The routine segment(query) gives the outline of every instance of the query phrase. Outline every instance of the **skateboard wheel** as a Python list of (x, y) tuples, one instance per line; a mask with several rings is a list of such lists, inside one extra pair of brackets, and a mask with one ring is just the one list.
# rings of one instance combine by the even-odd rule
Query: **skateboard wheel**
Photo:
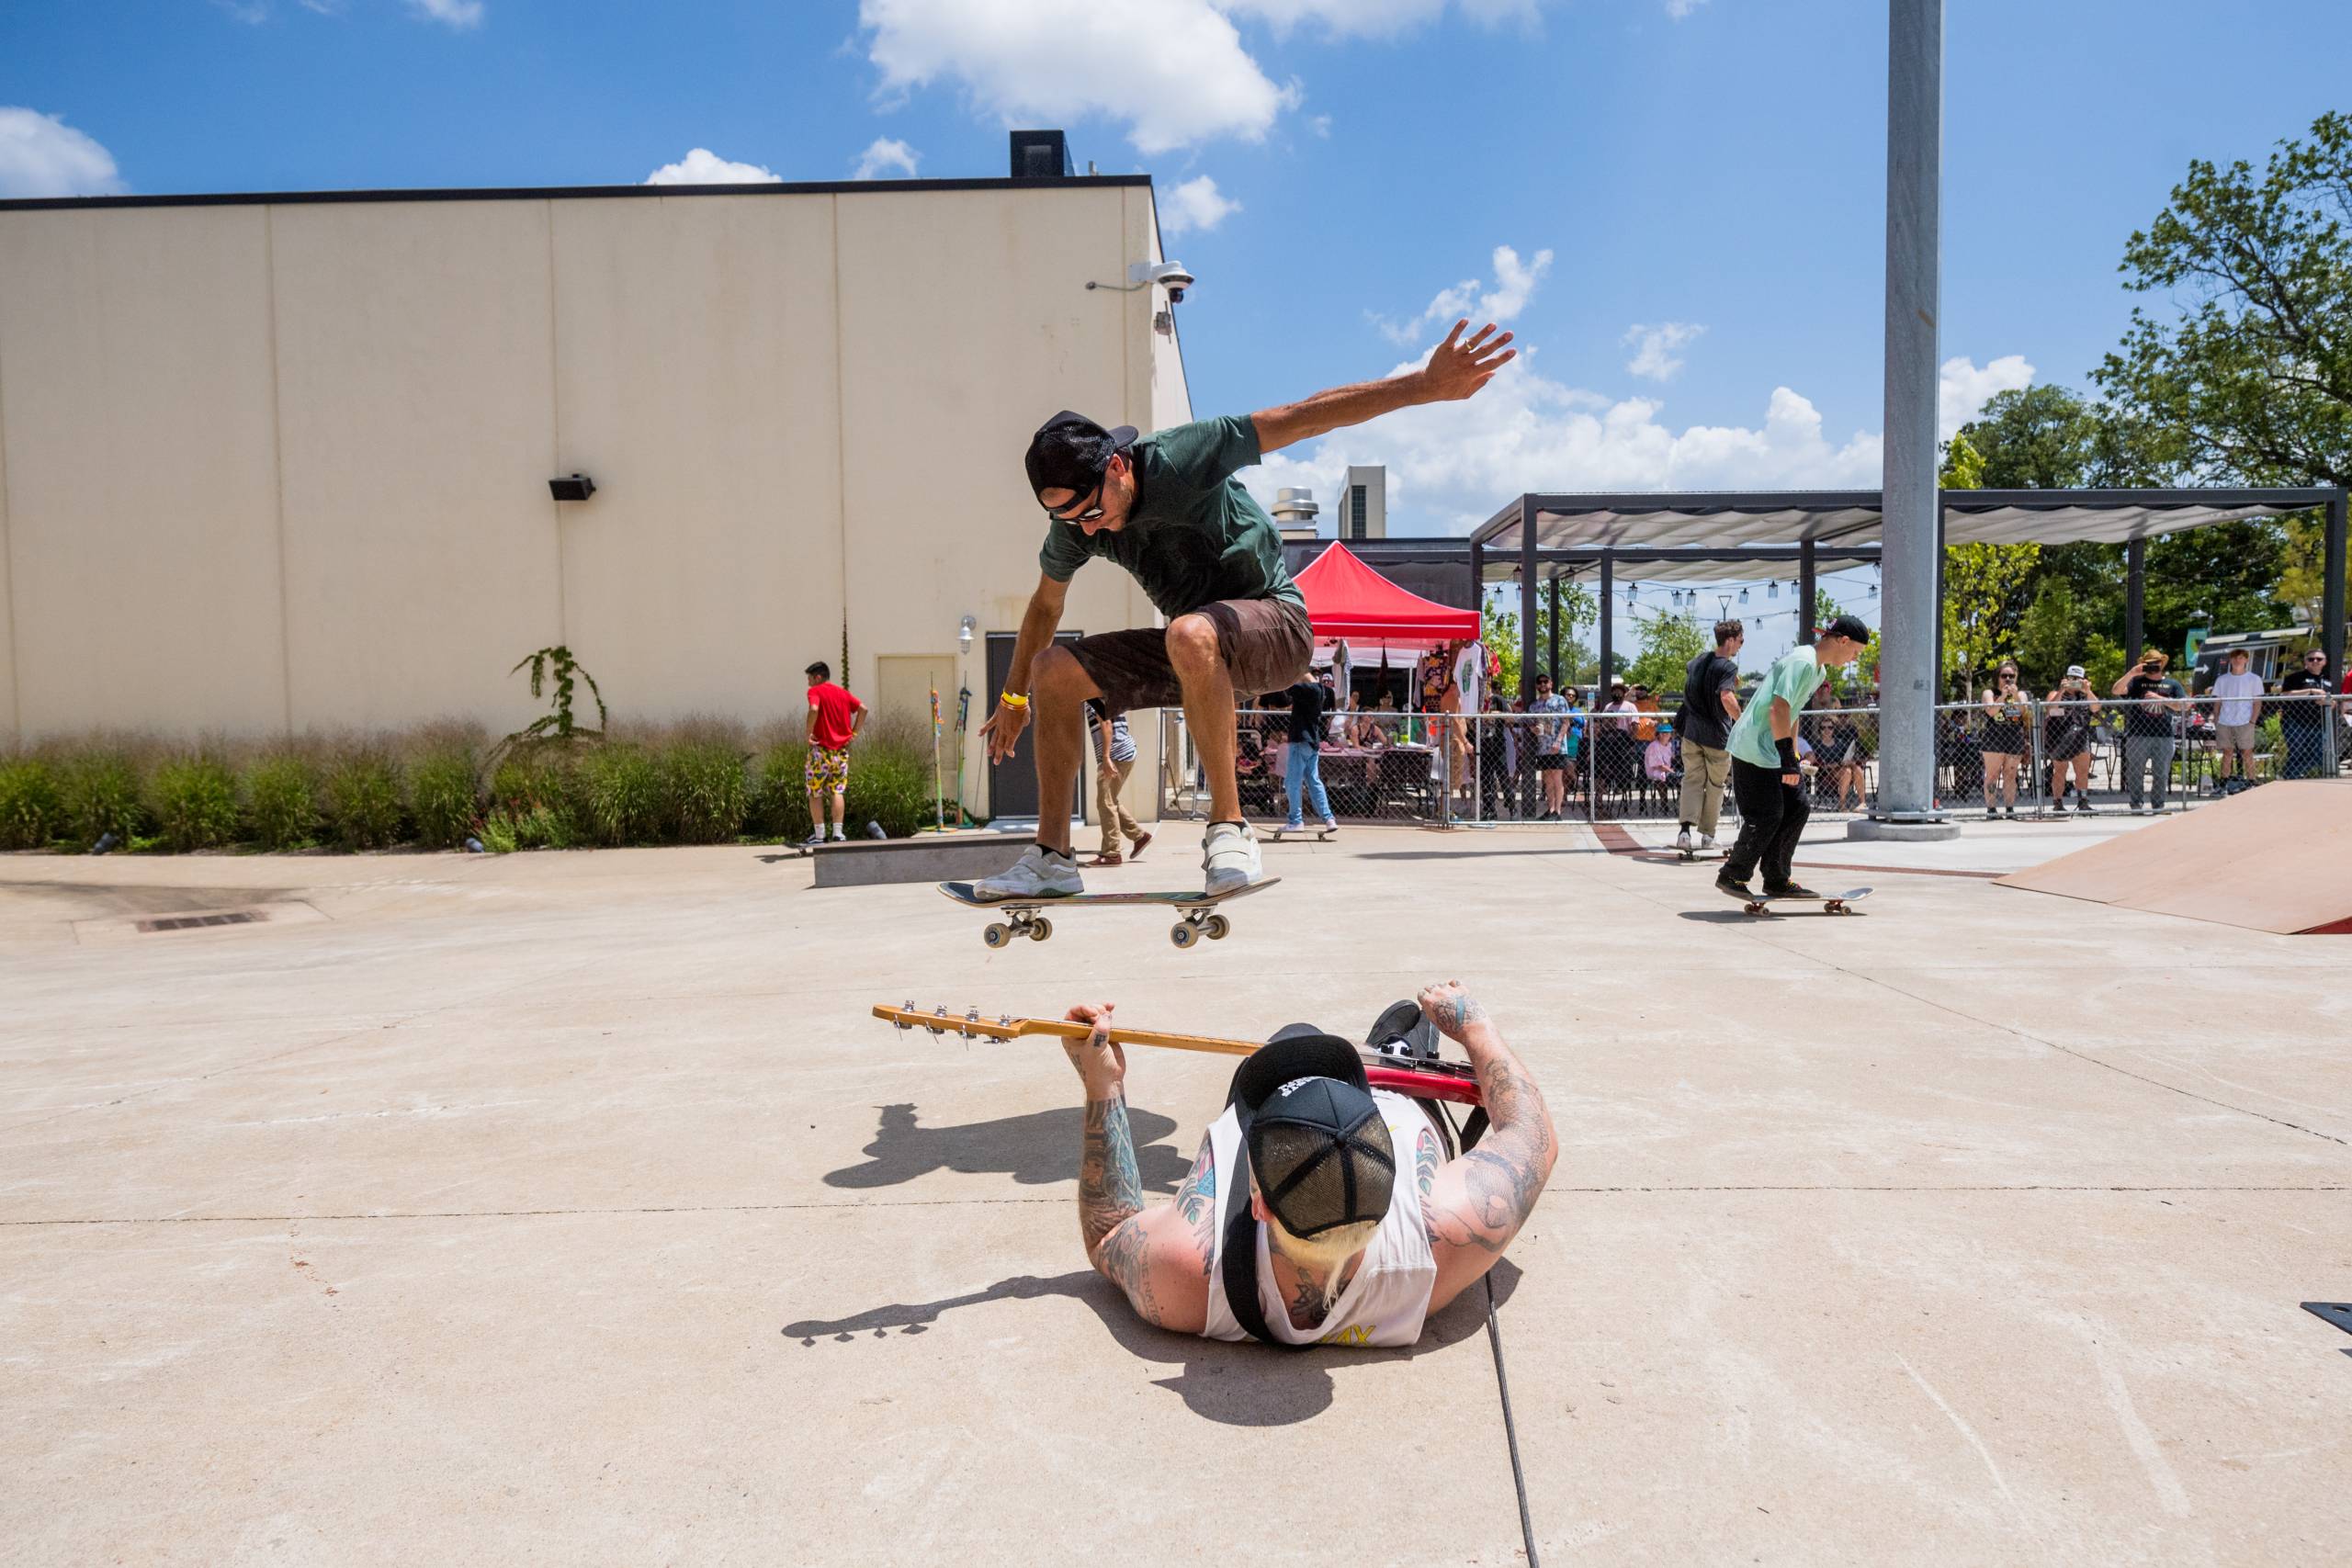
[(1001, 923), (992, 923), (985, 928), (983, 934), (985, 944), (992, 949), (1002, 948), (1011, 941), (1012, 932), (1010, 927)]
[(1031, 940), (1041, 942), (1051, 937), (1053, 927), (1049, 919), (1040, 917), (1032, 923), (1029, 932)]
[(1221, 940), (1228, 934), (1230, 930), (1229, 920), (1220, 915), (1212, 915), (1204, 923), (1204, 933), (1210, 940)]
[(1199, 934), (1190, 923), (1181, 921), (1171, 928), (1170, 940), (1178, 949), (1188, 949), (1197, 942)]

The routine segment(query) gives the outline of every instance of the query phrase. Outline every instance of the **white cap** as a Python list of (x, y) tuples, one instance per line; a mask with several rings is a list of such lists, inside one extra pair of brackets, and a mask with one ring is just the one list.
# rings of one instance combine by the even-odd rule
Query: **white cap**
[(2078, 664), (2068, 666), (2065, 672), (2066, 677), (2072, 679), (2080, 679), (2086, 677), (2086, 669), (2082, 666)]

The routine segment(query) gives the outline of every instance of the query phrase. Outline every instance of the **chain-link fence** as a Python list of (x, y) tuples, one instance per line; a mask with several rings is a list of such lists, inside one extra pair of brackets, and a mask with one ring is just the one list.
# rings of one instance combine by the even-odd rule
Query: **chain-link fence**
[[(1237, 774), (1244, 815), (1268, 827), (1329, 817), (1343, 823), (1498, 825), (1609, 821), (1699, 822), (1736, 818), (1724, 760), (1678, 738), (1670, 712), (1571, 709), (1559, 713), (1414, 714), (1363, 710), (1327, 716), (1325, 740), (1311, 750), (1291, 740), (1288, 712), (1246, 709), (1238, 716)], [(2337, 697), (2100, 699), (2085, 690), (2051, 699), (2012, 695), (1937, 707), (1935, 807), (1957, 815), (2042, 819), (2107, 811), (2166, 811), (2280, 778), (2335, 776), (2352, 769), (2352, 703)], [(1867, 815), (1877, 804), (1880, 711), (1874, 706), (1808, 706), (1797, 722), (1797, 748), (1815, 816)], [(1161, 810), (1172, 818), (1206, 818), (1206, 781), (1179, 711), (1163, 713)]]

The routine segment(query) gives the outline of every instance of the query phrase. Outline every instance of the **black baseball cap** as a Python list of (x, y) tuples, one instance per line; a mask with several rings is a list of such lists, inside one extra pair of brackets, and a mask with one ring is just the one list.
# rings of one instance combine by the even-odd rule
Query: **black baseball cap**
[(1818, 631), (1817, 637), (1824, 638), (1835, 637), (1866, 644), (1870, 639), (1871, 630), (1860, 618), (1849, 614), (1841, 614)]
[(1034, 434), (1023, 460), (1034, 495), (1048, 489), (1065, 489), (1081, 495), (1095, 489), (1111, 457), (1136, 442), (1139, 432), (1130, 425), (1106, 428), (1079, 413), (1065, 410), (1051, 417)]
[(1301, 1023), (1285, 1026), (1236, 1071), (1231, 1097), (1261, 1194), (1285, 1231), (1304, 1239), (1351, 1224), (1380, 1221), (1388, 1212), (1396, 1181), (1396, 1154), (1385, 1118), (1373, 1099), (1358, 1048), (1339, 1037)]

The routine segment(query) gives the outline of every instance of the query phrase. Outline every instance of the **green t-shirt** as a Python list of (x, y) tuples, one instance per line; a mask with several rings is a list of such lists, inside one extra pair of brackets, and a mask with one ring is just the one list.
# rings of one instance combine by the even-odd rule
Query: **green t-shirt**
[(1800, 644), (1773, 663), (1734, 726), (1727, 749), (1732, 756), (1756, 766), (1778, 769), (1780, 759), (1770, 722), (1770, 706), (1775, 697), (1787, 701), (1792, 720), (1799, 716), (1826, 676), (1811, 646)]
[(1232, 474), (1261, 460), (1258, 434), (1249, 416), (1228, 416), (1172, 427), (1136, 441), (1131, 449), (1138, 493), (1124, 528), (1088, 535), (1077, 525), (1052, 521), (1038, 558), (1045, 575), (1066, 583), (1091, 557), (1107, 557), (1128, 570), (1160, 613), (1172, 618), (1218, 601), (1281, 597), (1305, 607), (1283, 561), (1280, 537), (1271, 519)]

